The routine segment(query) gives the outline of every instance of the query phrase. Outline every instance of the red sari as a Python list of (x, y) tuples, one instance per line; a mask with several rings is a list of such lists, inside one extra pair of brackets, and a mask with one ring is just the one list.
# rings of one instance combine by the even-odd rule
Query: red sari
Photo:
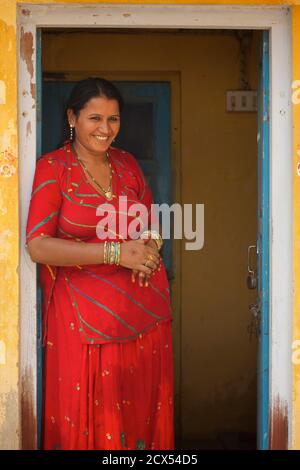
[[(152, 277), (147, 288), (131, 282), (131, 270), (115, 265), (99, 265), (60, 267), (41, 265), (40, 279), (43, 292), (43, 325), (45, 354), (43, 442), (43, 449), (119, 449), (173, 449), (174, 443), (173, 418), (173, 365), (171, 325), (172, 317), (168, 282), (163, 262), (160, 269)], [(70, 146), (68, 145), (40, 158), (37, 163), (27, 225), (27, 242), (38, 236), (50, 236), (85, 243), (104, 243), (97, 237), (96, 227), (106, 220), (103, 215), (96, 215), (96, 208), (107, 201), (88, 181)], [(108, 210), (114, 208), (119, 211), (119, 196), (128, 196), (128, 212), (132, 204), (143, 203), (149, 210), (152, 202), (151, 192), (134, 157), (126, 152), (111, 147), (109, 156), (113, 171), (112, 186), (114, 197)], [(126, 243), (117, 220), (115, 232), (108, 225), (109, 239)], [(143, 228), (145, 218), (137, 220)], [(137, 217), (128, 217), (128, 224)]]

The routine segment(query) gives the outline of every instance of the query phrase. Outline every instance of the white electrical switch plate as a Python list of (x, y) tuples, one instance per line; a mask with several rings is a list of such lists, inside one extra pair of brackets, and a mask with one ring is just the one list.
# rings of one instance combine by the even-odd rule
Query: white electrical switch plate
[(239, 90), (236, 91), (228, 91), (226, 95), (226, 110), (230, 112), (257, 112), (257, 91)]

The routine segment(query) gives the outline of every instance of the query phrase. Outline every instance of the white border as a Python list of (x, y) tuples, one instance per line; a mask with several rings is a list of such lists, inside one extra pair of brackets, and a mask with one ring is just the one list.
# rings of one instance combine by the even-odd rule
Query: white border
[[(254, 6), (152, 5), (96, 4), (91, 5), (77, 4), (45, 4), (41, 5), (21, 4), (18, 8), (17, 18), (18, 26), (19, 100), (18, 128), (19, 133), (21, 233), (21, 261), (20, 270), (21, 320), (20, 340), (21, 346), (21, 379), (32, 370), (34, 383), (36, 383), (36, 297), (35, 266), (30, 260), (24, 248), (24, 236), (26, 220), (35, 165), (36, 145), (36, 114), (35, 101), (30, 94), (30, 84), (36, 82), (35, 72), (36, 68), (35, 53), (33, 55), (33, 77), (31, 77), (25, 60), (21, 58), (20, 47), (21, 30), (32, 34), (35, 49), (36, 27), (158, 28), (221, 29), (270, 29), (271, 99), (271, 161), (270, 202), (271, 206), (270, 253), (270, 410), (278, 399), (288, 407), (289, 435), (289, 449), (292, 443), (292, 375), (291, 352), (293, 307), (293, 294), (292, 195), (292, 123), (291, 100), (292, 67), (291, 50), (291, 13), (288, 6)], [(36, 387), (34, 387), (32, 401), (36, 404)]]

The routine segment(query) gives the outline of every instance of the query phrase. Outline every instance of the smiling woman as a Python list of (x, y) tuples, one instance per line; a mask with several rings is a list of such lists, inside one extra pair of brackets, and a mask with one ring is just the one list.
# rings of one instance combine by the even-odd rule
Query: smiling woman
[[(77, 116), (71, 107), (67, 111), (73, 145), (78, 160), (82, 166), (88, 177), (104, 194), (108, 201), (112, 199), (111, 183), (112, 177), (112, 171), (107, 150), (120, 130), (120, 116), (121, 100), (111, 99), (104, 97), (91, 98)], [(75, 140), (73, 136), (75, 129)], [(93, 175), (97, 175), (97, 180)], [(107, 190), (103, 189), (108, 186)]]
[[(83, 80), (75, 86), (65, 109), (65, 132), (70, 129), (70, 137), (55, 151), (42, 156), (37, 163), (27, 224), (27, 246), (32, 260), (41, 264), (41, 284), (43, 291), (43, 333), (45, 338), (43, 449), (173, 449), (173, 356), (172, 355), (170, 292), (165, 268), (158, 252), (162, 243), (159, 233), (149, 230), (146, 239), (142, 234), (140, 239), (124, 239), (118, 225), (115, 232), (107, 231), (107, 240), (97, 238), (96, 228), (101, 223), (96, 213), (98, 207), (110, 201), (118, 214), (120, 195), (128, 197), (128, 225), (132, 220), (130, 206), (137, 203), (145, 204), (150, 219), (152, 194), (133, 155), (111, 146), (120, 129), (120, 116), (123, 100), (113, 84), (98, 78)], [(140, 232), (146, 234), (148, 220), (140, 220)]]

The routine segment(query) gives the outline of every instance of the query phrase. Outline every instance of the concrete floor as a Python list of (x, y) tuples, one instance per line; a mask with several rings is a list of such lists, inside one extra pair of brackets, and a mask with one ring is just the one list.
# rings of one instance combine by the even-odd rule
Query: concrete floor
[(256, 434), (244, 433), (219, 433), (215, 439), (208, 440), (194, 441), (182, 441), (178, 440), (175, 445), (176, 450), (256, 450)]

